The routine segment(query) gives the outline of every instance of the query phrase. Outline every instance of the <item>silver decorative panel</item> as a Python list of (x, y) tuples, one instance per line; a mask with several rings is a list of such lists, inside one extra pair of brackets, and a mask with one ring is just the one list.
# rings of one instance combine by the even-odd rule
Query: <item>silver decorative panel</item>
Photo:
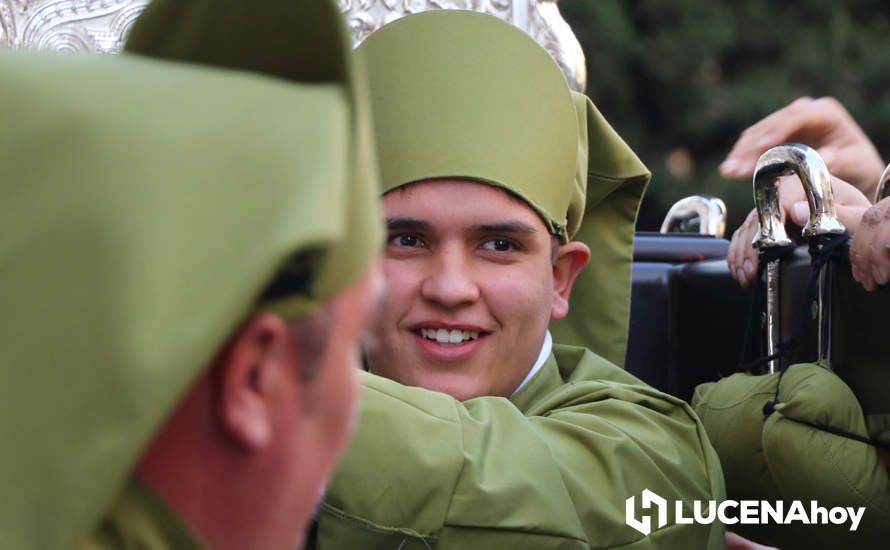
[(27, 48), (46, 49), (67, 52), (90, 52), (115, 53), (119, 51), (131, 25), (148, 1), (140, 0), (0, 0), (0, 43), (16, 48)]
[[(132, 24), (149, 0), (0, 0), (0, 47), (45, 49), (68, 52), (118, 53)], [(358, 44), (372, 32), (389, 22), (409, 14), (435, 9), (466, 9), (492, 14), (525, 30), (553, 56), (575, 90), (584, 90), (586, 78), (584, 55), (574, 34), (561, 16), (555, 0), (337, 0), (352, 32), (354, 44)], [(260, 10), (262, 3), (256, 4)]]

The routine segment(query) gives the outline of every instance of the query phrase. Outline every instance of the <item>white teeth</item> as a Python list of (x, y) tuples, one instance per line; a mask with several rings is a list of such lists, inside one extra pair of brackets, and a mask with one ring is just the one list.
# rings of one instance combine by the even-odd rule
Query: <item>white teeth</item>
[(479, 332), (475, 331), (470, 331), (455, 329), (450, 330), (442, 328), (437, 329), (427, 328), (422, 328), (420, 331), (422, 337), (427, 339), (436, 341), (441, 344), (459, 344), (465, 341), (474, 340), (479, 337)]

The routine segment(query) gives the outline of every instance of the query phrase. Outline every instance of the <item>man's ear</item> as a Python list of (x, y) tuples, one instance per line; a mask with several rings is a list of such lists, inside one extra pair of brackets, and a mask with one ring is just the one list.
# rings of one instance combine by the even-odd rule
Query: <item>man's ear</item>
[(217, 360), (218, 378), (218, 403), (217, 418), (222, 430), (238, 445), (247, 450), (259, 450), (269, 445), (273, 435), (276, 393), (276, 385), (280, 384), (280, 374), (292, 368), (295, 357), (287, 355), (294, 347), (290, 341), (289, 329), (285, 321), (276, 315), (264, 313), (252, 316), (230, 340), (224, 352)]
[(574, 282), (582, 270), (590, 260), (590, 250), (584, 243), (573, 241), (562, 245), (557, 248), (553, 264), (554, 291), (551, 312), (551, 320), (563, 319), (569, 312), (569, 300)]

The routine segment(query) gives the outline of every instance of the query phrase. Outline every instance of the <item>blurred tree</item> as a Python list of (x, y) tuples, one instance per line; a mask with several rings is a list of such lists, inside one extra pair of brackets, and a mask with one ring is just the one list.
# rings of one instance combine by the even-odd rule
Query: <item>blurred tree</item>
[(587, 57), (589, 95), (654, 172), (653, 182), (643, 203), (638, 229), (656, 230), (672, 202), (693, 193), (708, 193), (725, 199), (729, 210), (728, 231), (735, 229), (753, 205), (749, 183), (723, 180), (716, 170), (742, 129), (800, 96), (833, 95), (843, 102), (885, 155), (890, 156), (890, 32), (890, 4), (876, 0), (806, 0), (790, 3), (755, 0), (719, 3), (702, 0), (560, 0), (561, 11), (578, 36)]

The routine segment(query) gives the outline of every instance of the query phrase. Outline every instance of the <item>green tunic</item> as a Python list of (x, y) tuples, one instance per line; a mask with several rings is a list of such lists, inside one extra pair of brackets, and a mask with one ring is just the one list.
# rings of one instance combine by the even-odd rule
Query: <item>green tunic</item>
[(197, 550), (202, 548), (179, 517), (167, 505), (144, 484), (132, 476), (127, 485), (97, 529), (78, 546), (81, 550)]
[(683, 401), (653, 389), (602, 358), (582, 348), (557, 345), (541, 371), (512, 398), (480, 397), (462, 403), (445, 394), (407, 386), (366, 373), (361, 421), (331, 483), (319, 514), (317, 548), (646, 548), (722, 548), (724, 528), (719, 523), (703, 526), (669, 524), (645, 536), (625, 524), (625, 500), (647, 488), (669, 500), (720, 499), (725, 495), (719, 463), (697, 418)]

